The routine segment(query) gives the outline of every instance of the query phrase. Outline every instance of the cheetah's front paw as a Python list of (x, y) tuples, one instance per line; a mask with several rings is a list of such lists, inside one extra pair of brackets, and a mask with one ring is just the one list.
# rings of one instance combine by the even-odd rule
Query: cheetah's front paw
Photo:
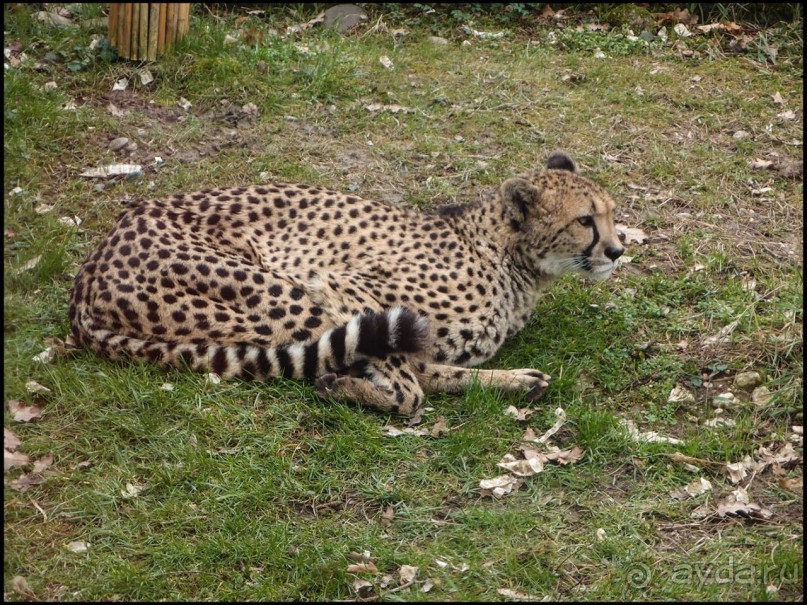
[(551, 377), (549, 375), (534, 369), (519, 369), (517, 370), (512, 370), (513, 379), (511, 383), (511, 388), (523, 389), (527, 389), (526, 398), (527, 401), (534, 401), (540, 398), (548, 388)]

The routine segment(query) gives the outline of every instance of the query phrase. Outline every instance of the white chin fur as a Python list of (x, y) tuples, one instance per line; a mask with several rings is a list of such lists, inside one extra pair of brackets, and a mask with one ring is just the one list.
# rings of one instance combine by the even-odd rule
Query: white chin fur
[(587, 277), (595, 281), (602, 281), (607, 279), (611, 274), (613, 270), (613, 266), (608, 268), (602, 269), (589, 272), (586, 273)]

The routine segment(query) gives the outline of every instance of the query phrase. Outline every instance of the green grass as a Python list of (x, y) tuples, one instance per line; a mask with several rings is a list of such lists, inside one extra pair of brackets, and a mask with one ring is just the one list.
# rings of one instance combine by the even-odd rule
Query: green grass
[[(4, 399), (42, 406), (43, 418), (26, 425), (3, 418), (32, 460), (53, 454), (45, 482), (23, 492), (4, 489), (4, 588), (7, 599), (19, 598), (11, 579), (23, 575), (39, 600), (315, 600), (355, 598), (347, 553), (370, 550), (380, 574), (370, 575), (382, 600), (492, 600), (500, 587), (563, 600), (669, 599), (770, 600), (767, 585), (776, 585), (781, 600), (799, 600), (803, 593), (802, 496), (782, 489), (770, 471), (744, 482), (752, 499), (775, 512), (770, 522), (698, 521), (689, 517), (698, 504), (718, 502), (736, 487), (710, 466), (695, 476), (670, 457), (674, 451), (717, 463), (736, 462), (763, 446), (778, 446), (803, 419), (802, 179), (748, 167), (755, 158), (802, 161), (801, 42), (798, 30), (786, 25), (765, 32), (781, 48), (777, 64), (759, 62), (755, 54), (708, 59), (705, 36), (688, 42), (701, 56), (689, 60), (659, 43), (651, 48), (564, 29), (562, 45), (548, 44), (548, 29), (510, 29), (504, 39), (465, 46), (454, 25), (469, 20), (459, 12), (446, 21), (394, 7), (373, 9), (391, 29), (405, 24), (410, 34), (397, 42), (382, 27), (367, 36), (340, 36), (316, 26), (294, 41), (267, 36), (258, 48), (224, 43), (226, 34), (237, 35), (234, 12), (217, 21), (200, 9), (177, 50), (149, 67), (157, 81), (143, 88), (130, 62), (106, 62), (88, 51), (93, 30), (46, 28), (26, 8), (4, 15), (5, 46), (19, 39), (31, 63), (4, 73)], [(540, 164), (554, 147), (568, 150), (617, 199), (619, 223), (644, 229), (652, 239), (625, 252), (633, 259), (609, 281), (591, 285), (566, 277), (541, 300), (531, 321), (486, 367), (543, 369), (554, 381), (527, 424), (541, 435), (563, 407), (569, 420), (553, 441), (562, 448), (583, 447), (583, 459), (570, 466), (551, 465), (501, 501), (479, 496), (479, 481), (502, 473), (496, 464), (517, 446), (526, 426), (503, 414), (504, 407), (526, 405), (519, 396), (473, 387), (461, 396), (430, 395), (424, 426), (443, 416), (451, 431), (439, 437), (384, 437), (380, 427), (399, 420), (349, 406), (323, 404), (311, 385), (285, 381), (207, 383), (204, 376), (132, 363), (112, 363), (85, 351), (44, 365), (31, 359), (45, 348), (44, 339), (66, 336), (68, 294), (78, 265), (107, 231), (127, 200), (206, 187), (258, 183), (262, 173), (420, 206), (476, 199), (514, 174)], [(105, 182), (103, 192), (78, 174), (88, 167), (115, 162), (137, 162), (147, 168), (142, 179)], [(761, 409), (731, 385), (735, 373), (752, 369), (761, 372), (774, 400)], [(707, 428), (712, 396), (729, 388), (742, 397), (731, 428)], [(239, 127), (212, 117), (224, 98), (237, 110), (248, 102), (259, 106), (259, 119)], [(641, 428), (686, 440), (684, 445), (635, 443), (618, 424), (629, 417)], [(405, 564), (421, 567), (415, 585), (397, 593), (378, 587), (379, 579)], [(297, 6), (250, 22), (263, 30), (307, 21), (314, 16)], [(701, 475), (713, 482), (712, 493), (678, 503), (667, 495)], [(738, 318), (729, 344), (709, 349), (702, 341)], [(495, 32), (514, 22), (476, 13), (474, 28)], [(369, 113), (365, 103), (397, 104), (418, 110), (407, 114)], [(678, 383), (694, 391), (695, 403), (667, 403), (668, 393)], [(122, 135), (139, 145), (131, 156), (113, 154), (107, 144)], [(66, 53), (45, 72), (31, 68), (50, 51)], [(45, 396), (28, 394), (25, 383), (33, 379), (53, 390)], [(62, 226), (57, 218), (76, 215), (84, 220), (79, 229)], [(90, 56), (88, 68), (72, 73), (66, 62)], [(126, 93), (110, 92), (122, 75), (133, 81)], [(91, 543), (85, 554), (64, 548), (75, 539)], [(111, 101), (129, 113), (118, 119), (106, 109)], [(451, 40), (446, 48), (427, 41), (435, 33)], [(124, 497), (127, 483), (145, 488), (135, 497)], [(84, 19), (100, 16), (98, 5), (82, 9)], [(594, 59), (591, 44), (608, 52), (609, 60)], [(760, 199), (749, 191), (764, 186), (774, 190)], [(796, 111), (796, 121), (776, 118), (785, 109)], [(575, 84), (560, 79), (566, 72), (584, 76)], [(394, 61), (391, 72), (379, 64), (381, 54)], [(189, 112), (176, 105), (183, 96), (194, 105)], [(35, 211), (43, 202), (55, 207), (49, 214)], [(61, 109), (72, 98), (78, 110)], [(753, 135), (737, 141), (737, 129)], [(777, 91), (787, 105), (772, 103)], [(754, 291), (741, 287), (752, 276)]]

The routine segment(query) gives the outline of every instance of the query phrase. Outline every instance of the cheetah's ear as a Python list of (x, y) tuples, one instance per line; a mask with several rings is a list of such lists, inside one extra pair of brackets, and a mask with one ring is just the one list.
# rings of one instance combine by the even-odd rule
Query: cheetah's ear
[(547, 161), (547, 169), (557, 169), (566, 170), (574, 173), (578, 173), (578, 168), (575, 162), (567, 153), (558, 150), (553, 152), (549, 157)]
[(534, 209), (540, 196), (540, 191), (526, 179), (519, 177), (515, 177), (507, 180), (501, 186), (500, 193), (506, 209), (510, 217), (511, 226), (515, 229), (519, 229), (523, 223)]

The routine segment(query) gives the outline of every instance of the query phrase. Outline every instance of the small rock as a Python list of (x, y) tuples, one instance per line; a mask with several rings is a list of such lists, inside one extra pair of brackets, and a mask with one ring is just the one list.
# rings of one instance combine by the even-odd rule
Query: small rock
[(334, 27), (341, 33), (345, 33), (357, 27), (368, 18), (366, 12), (361, 8), (355, 5), (347, 4), (341, 4), (330, 7), (326, 10), (324, 16), (324, 25)]
[(116, 152), (127, 146), (129, 142), (128, 138), (124, 137), (119, 137), (110, 142), (109, 146), (112, 151)]
[(103, 192), (105, 189), (105, 187), (103, 183), (98, 183), (93, 186), (93, 190), (99, 193)]
[(446, 46), (450, 43), (448, 40), (442, 37), (438, 36), (431, 36), (426, 39), (431, 43), (438, 46)]
[(132, 152), (137, 151), (138, 147), (137, 143), (133, 142), (131, 142), (126, 145), (124, 149), (128, 152)]
[(746, 389), (758, 386), (762, 381), (761, 375), (755, 371), (740, 372), (735, 376), (734, 383), (735, 386), (742, 389)]
[(772, 399), (772, 394), (769, 389), (765, 386), (759, 386), (752, 391), (751, 398), (752, 402), (756, 405), (761, 406), (767, 405)]
[(746, 131), (742, 130), (738, 130), (733, 134), (733, 138), (739, 140), (744, 139), (750, 136), (750, 134)]
[(735, 406), (740, 402), (733, 393), (727, 391), (718, 395), (714, 397), (712, 401), (713, 407), (718, 408), (729, 408)]

